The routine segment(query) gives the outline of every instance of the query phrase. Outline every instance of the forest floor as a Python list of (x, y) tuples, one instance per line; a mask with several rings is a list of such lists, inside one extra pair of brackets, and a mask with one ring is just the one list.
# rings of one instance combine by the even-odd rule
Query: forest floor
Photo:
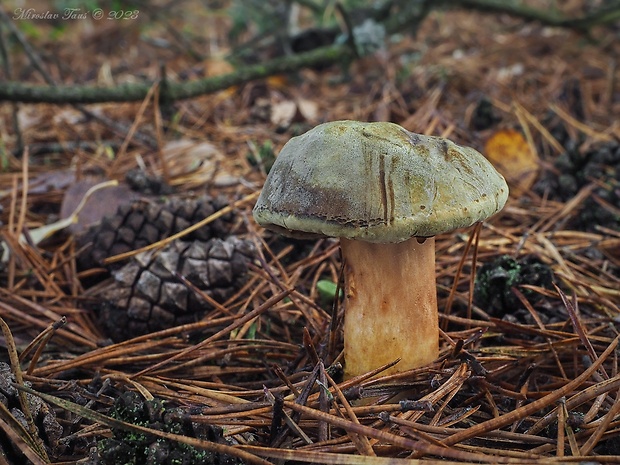
[[(550, 26), (503, 13), (445, 9), (431, 11), (417, 30), (391, 35), (384, 49), (344, 65), (324, 65), (246, 82), (190, 99), (168, 102), (158, 99), (158, 85), (141, 101), (81, 105), (1, 102), (0, 109), (0, 197), (4, 256), (0, 271), (0, 312), (2, 331), (0, 431), (0, 463), (143, 463), (245, 463), (410, 464), (415, 460), (471, 463), (620, 462), (620, 311), (620, 30), (614, 25), (589, 28), (588, 32)], [(436, 274), (441, 333), (439, 358), (428, 366), (388, 376), (378, 374), (342, 380), (342, 302), (334, 301), (341, 265), (337, 240), (291, 240), (263, 230), (253, 221), (251, 211), (274, 157), (289, 139), (323, 122), (343, 119), (394, 122), (413, 132), (446, 137), (482, 152), (507, 179), (512, 192), (504, 209), (480, 226), (436, 237)], [(3, 68), (3, 79), (32, 84), (113, 86), (159, 80), (190, 81), (237, 71), (244, 60), (262, 64), (282, 52), (265, 38), (246, 45), (253, 52), (234, 62), (225, 59), (235, 47), (227, 37), (235, 19), (227, 12), (183, 1), (173, 10), (148, 6), (127, 20), (81, 19), (26, 19), (17, 1), (5, 14), (22, 35), (19, 41), (7, 27), (0, 29), (11, 69)], [(175, 263), (178, 273), (147, 283), (144, 277), (163, 263)], [(32, 387), (46, 402), (23, 401), (13, 383)], [(64, 223), (90, 187), (99, 185), (71, 225)], [(28, 6), (40, 15), (49, 10), (48, 2), (34, 1)], [(581, 14), (581, 2), (569, 2), (567, 15)], [(133, 252), (152, 243), (156, 247), (136, 257)], [(195, 277), (208, 268), (210, 283)], [(141, 294), (144, 306), (127, 297)], [(199, 231), (185, 229), (201, 220)]]

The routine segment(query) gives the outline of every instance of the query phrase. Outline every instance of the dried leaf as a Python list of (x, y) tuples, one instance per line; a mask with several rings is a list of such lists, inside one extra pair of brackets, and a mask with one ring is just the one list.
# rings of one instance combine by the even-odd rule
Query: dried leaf
[(61, 206), (61, 218), (70, 220), (69, 232), (73, 234), (77, 234), (86, 230), (89, 226), (102, 220), (105, 216), (113, 214), (117, 210), (120, 205), (131, 202), (140, 196), (125, 184), (117, 185), (112, 185), (96, 190), (85, 202), (84, 207), (77, 216), (76, 222), (70, 218), (76, 208), (83, 200), (88, 190), (97, 184), (98, 180), (93, 179), (79, 181), (70, 186), (66, 191)]
[(205, 170), (212, 176), (217, 164), (224, 158), (221, 152), (213, 143), (205, 141), (200, 142), (189, 139), (181, 139), (167, 142), (162, 149), (162, 155), (167, 164), (168, 172), (171, 177), (177, 177)]
[(277, 89), (282, 89), (286, 88), (288, 84), (288, 80), (286, 76), (284, 75), (275, 75), (267, 77), (266, 81), (269, 86), (274, 88)]
[(294, 101), (290, 100), (285, 100), (280, 102), (274, 103), (272, 104), (271, 113), (271, 123), (281, 128), (285, 128), (289, 127), (296, 115), (298, 109), (297, 105)]
[(235, 71), (235, 69), (233, 65), (222, 57), (212, 57), (205, 59), (202, 63), (205, 73), (207, 77), (221, 76), (222, 75), (231, 73)]
[(538, 157), (531, 149), (529, 145), (521, 133), (512, 129), (504, 129), (496, 132), (488, 139), (485, 145), (485, 155), (496, 167), (506, 179), (510, 186), (511, 192), (518, 196), (529, 190), (532, 186), (537, 176), (539, 168)]
[[(50, 224), (48, 224), (32, 230), (29, 232), (30, 238), (34, 244), (38, 244), (55, 233), (68, 227), (78, 221), (78, 216), (91, 196), (99, 190), (118, 185), (116, 180), (111, 181), (106, 181), (91, 187), (88, 189), (72, 213), (67, 217)], [(5, 249), (2, 255), (0, 261), (5, 262), (9, 259), (9, 251)], [(19, 243), (25, 243), (27, 238), (22, 234), (19, 238)]]
[(319, 121), (318, 115), (319, 109), (318, 104), (314, 101), (302, 98), (297, 98), (297, 107), (302, 117), (308, 122), (313, 123)]
[(37, 109), (32, 106), (22, 106), (17, 113), (17, 117), (19, 126), (22, 131), (26, 131), (32, 128), (34, 128), (41, 124), (42, 118), (41, 114)]

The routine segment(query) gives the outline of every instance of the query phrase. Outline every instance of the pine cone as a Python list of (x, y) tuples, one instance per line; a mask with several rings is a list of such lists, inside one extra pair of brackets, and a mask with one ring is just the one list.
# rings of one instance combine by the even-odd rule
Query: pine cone
[(194, 241), (190, 243), (178, 240), (157, 252), (145, 252), (136, 256), (127, 264), (113, 273), (114, 282), (100, 294), (103, 304), (100, 313), (102, 323), (114, 341), (124, 340), (144, 334), (199, 320), (204, 312), (212, 308), (203, 298), (183, 283), (178, 275), (184, 277), (194, 286), (219, 302), (223, 302), (237, 291), (245, 280), (249, 262), (254, 258), (255, 250), (251, 242), (232, 236), (224, 240), (217, 238), (206, 241)]
[[(80, 270), (101, 266), (102, 260), (108, 257), (140, 248), (177, 233), (206, 218), (226, 205), (223, 200), (206, 197), (195, 199), (170, 198), (160, 202), (149, 200), (141, 200), (120, 206), (115, 214), (90, 227), (86, 232), (77, 238), (77, 245), (79, 249), (86, 247), (78, 256), (77, 263)], [(200, 240), (205, 241), (213, 237), (225, 237), (229, 232), (232, 215), (228, 214), (193, 232), (183, 239), (190, 240)]]
[[(47, 403), (37, 396), (26, 394), (30, 411), (40, 436), (49, 452), (55, 455), (61, 450), (59, 442), (63, 434), (63, 427), (58, 423), (54, 411)], [(27, 429), (27, 418), (21, 408), (18, 391), (12, 384), (16, 381), (10, 366), (4, 362), (0, 362), (0, 400), (13, 416), (20, 423)], [(14, 444), (2, 434), (0, 441), (0, 453), (6, 457), (10, 463), (26, 463), (26, 459), (22, 454), (18, 446)]]
[(581, 154), (578, 147), (571, 148), (557, 158), (554, 163), (556, 170), (552, 171), (546, 171), (534, 187), (535, 192), (555, 200), (567, 201), (572, 198), (585, 186), (596, 180), (597, 185), (591, 193), (571, 217), (568, 223), (570, 227), (578, 230), (595, 231), (598, 224), (613, 230), (620, 228), (620, 218), (616, 213), (620, 205), (620, 144), (613, 142), (599, 145)]
[[(236, 465), (244, 462), (228, 455), (203, 450), (173, 441), (146, 434), (136, 434), (113, 428), (112, 437), (101, 441), (98, 445), (99, 463), (103, 465), (113, 465), (129, 463), (162, 465), (174, 463), (192, 465)], [(222, 428), (202, 423), (192, 423), (188, 412), (161, 399), (145, 400), (133, 392), (124, 392), (115, 402), (108, 415), (116, 419), (161, 431), (209, 441), (230, 446), (231, 441), (223, 437)]]

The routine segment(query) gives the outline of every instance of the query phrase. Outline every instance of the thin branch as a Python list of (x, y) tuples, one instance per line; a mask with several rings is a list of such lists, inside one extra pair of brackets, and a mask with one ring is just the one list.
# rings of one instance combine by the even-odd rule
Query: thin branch
[[(28, 57), (32, 65), (49, 85), (41, 88), (52, 94), (60, 87), (47, 71), (43, 61), (18, 28), (13, 23), (4, 10), (0, 9), (0, 20), (7, 25), (14, 38), (18, 41)], [(70, 103), (74, 104), (75, 108), (80, 111), (86, 116), (99, 122), (108, 127), (113, 131), (124, 136), (127, 131), (124, 125), (105, 116), (93, 112), (83, 106), (79, 105), (80, 101), (67, 101), (66, 103)], [(136, 130), (134, 137), (138, 142), (150, 148), (154, 148), (157, 146), (155, 141), (149, 136)], [(9, 99), (5, 99), (14, 102), (18, 102), (21, 100)], [(35, 101), (29, 103), (42, 103), (45, 101)], [(147, 89), (145, 96), (149, 93)], [(11, 81), (6, 84), (11, 84)]]
[[(291, 72), (306, 67), (310, 67), (320, 64), (329, 64), (345, 62), (353, 57), (353, 53), (350, 48), (344, 45), (335, 45), (317, 49), (306, 53), (272, 60), (265, 63), (244, 67), (228, 74), (189, 82), (169, 82), (164, 96), (163, 88), (161, 98), (169, 101), (193, 98), (204, 94), (208, 94), (250, 81), (264, 78), (275, 74)], [(126, 84), (114, 87), (101, 88), (88, 85), (83, 86), (67, 85), (53, 87), (23, 84), (16, 82), (0, 83), (0, 100), (29, 103), (51, 103), (62, 104), (142, 101), (153, 83)]]
[(533, 8), (520, 3), (507, 2), (503, 0), (445, 0), (441, 3), (451, 6), (472, 9), (488, 13), (504, 13), (530, 21), (537, 21), (546, 25), (581, 30), (585, 30), (594, 26), (610, 24), (620, 20), (620, 1), (614, 1), (583, 16), (571, 18), (559, 14)]
[[(0, 58), (6, 79), (11, 79), (13, 75), (8, 52), (4, 38), (4, 33), (2, 28), (2, 24), (0, 21)], [(12, 121), (16, 142), (16, 147), (15, 151), (20, 154), (22, 153), (24, 148), (22, 132), (20, 127), (18, 115), (18, 107), (16, 103), (12, 103)]]
[[(615, 1), (581, 17), (570, 18), (536, 9), (520, 4), (515, 4), (498, 0), (438, 0), (434, 2), (428, 0), (402, 5), (402, 11), (386, 19), (385, 26), (389, 33), (406, 30), (414, 32), (430, 10), (439, 6), (466, 8), (489, 13), (505, 13), (531, 21), (538, 21), (546, 25), (584, 30), (595, 25), (609, 24), (620, 19), (620, 1)], [(160, 98), (169, 101), (188, 99), (222, 90), (232, 86), (278, 74), (296, 71), (302, 68), (346, 62), (355, 58), (355, 52), (345, 44), (322, 47), (306, 53), (278, 58), (264, 63), (242, 67), (231, 73), (189, 82), (170, 83), (166, 89), (162, 89)], [(126, 102), (143, 100), (153, 83), (126, 84), (114, 87), (103, 88), (86, 85), (68, 85), (52, 87), (22, 84), (17, 82), (0, 83), (0, 101), (8, 101), (29, 103), (82, 104), (109, 102)]]

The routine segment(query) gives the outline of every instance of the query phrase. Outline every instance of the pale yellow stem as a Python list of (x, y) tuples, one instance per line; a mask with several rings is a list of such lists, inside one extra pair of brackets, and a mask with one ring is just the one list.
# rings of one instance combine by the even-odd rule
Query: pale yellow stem
[(345, 267), (345, 305), (344, 338), (345, 374), (347, 378), (359, 375), (400, 358), (400, 362), (386, 373), (399, 372), (426, 365), (437, 358), (439, 337), (435, 275), (435, 238), (428, 238), (420, 244), (417, 237), (400, 243), (381, 244), (341, 239), (341, 246)]

